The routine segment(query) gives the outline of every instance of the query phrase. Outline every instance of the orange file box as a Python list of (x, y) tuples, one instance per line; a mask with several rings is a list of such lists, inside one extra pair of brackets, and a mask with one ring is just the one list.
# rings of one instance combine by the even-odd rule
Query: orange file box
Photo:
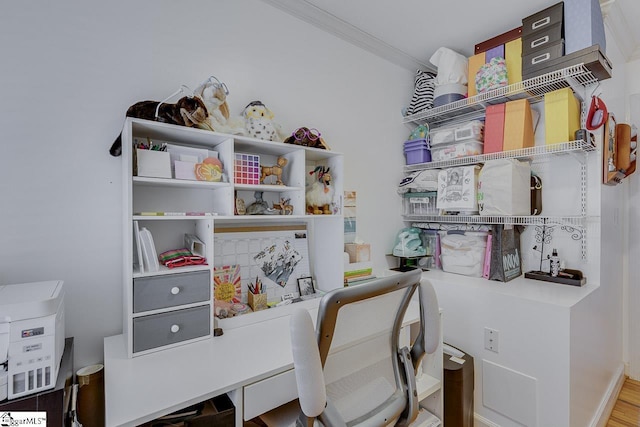
[(505, 44), (505, 56), (507, 71), (508, 83), (509, 85), (523, 81), (522, 80), (522, 38), (518, 38)]
[(484, 136), (484, 154), (503, 151), (503, 150), (505, 115), (505, 108), (506, 104), (489, 105), (486, 109)]
[(476, 75), (480, 69), (485, 63), (485, 53), (484, 52), (471, 56), (468, 60), (468, 97), (471, 97), (477, 94), (477, 91), (475, 83), (475, 79)]
[(520, 100), (510, 101), (505, 104), (504, 138), (503, 147), (503, 151), (526, 148), (534, 146), (534, 133), (532, 117), (529, 101), (525, 98)]
[(575, 140), (575, 133), (580, 127), (580, 104), (570, 88), (564, 88), (545, 94), (544, 99), (545, 127), (545, 141), (547, 145)]

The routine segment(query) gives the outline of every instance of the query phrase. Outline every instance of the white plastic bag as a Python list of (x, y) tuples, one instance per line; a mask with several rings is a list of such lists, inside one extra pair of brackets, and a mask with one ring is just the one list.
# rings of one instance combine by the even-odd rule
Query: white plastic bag
[(478, 179), (478, 208), (481, 215), (493, 215), (526, 216), (531, 214), (531, 206), (530, 183), (531, 170), (529, 162), (513, 159), (498, 159), (485, 162)]
[(468, 59), (464, 56), (448, 48), (441, 47), (432, 55), (429, 61), (438, 68), (438, 72), (435, 81), (436, 86), (445, 84), (456, 83), (465, 85), (468, 81), (467, 75), (468, 73)]

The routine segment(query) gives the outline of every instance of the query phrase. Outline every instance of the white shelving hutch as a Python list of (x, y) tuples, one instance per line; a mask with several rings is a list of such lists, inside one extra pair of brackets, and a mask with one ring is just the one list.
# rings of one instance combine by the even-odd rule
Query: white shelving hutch
[[(343, 228), (342, 205), (343, 183), (343, 156), (336, 152), (207, 131), (132, 118), (127, 118), (122, 132), (123, 150), (123, 221), (124, 331), (128, 356), (133, 357), (212, 337), (215, 326), (229, 328), (249, 324), (277, 314), (278, 308), (243, 315), (228, 319), (214, 319), (213, 272), (218, 254), (214, 253), (214, 231), (217, 227), (283, 225), (305, 225), (307, 232), (310, 269), (319, 290), (326, 291), (343, 285)], [(133, 141), (135, 137), (216, 151), (223, 164), (227, 178), (226, 182), (210, 182), (133, 176)], [(161, 265), (159, 271), (142, 271), (134, 266), (134, 222), (151, 231), (157, 253), (182, 247), (184, 234), (195, 234), (205, 245), (208, 264), (170, 269)], [(260, 155), (262, 165), (273, 165), (279, 155), (287, 158), (288, 163), (283, 172), (284, 185), (250, 185), (233, 183), (234, 156), (236, 152)], [(308, 172), (319, 165), (330, 167), (335, 188), (335, 215), (306, 215), (305, 192)], [(251, 202), (255, 191), (264, 192), (264, 199), (270, 205), (282, 198), (290, 199), (293, 215), (233, 215), (236, 194)], [(144, 212), (203, 213), (208, 215), (139, 215)]]

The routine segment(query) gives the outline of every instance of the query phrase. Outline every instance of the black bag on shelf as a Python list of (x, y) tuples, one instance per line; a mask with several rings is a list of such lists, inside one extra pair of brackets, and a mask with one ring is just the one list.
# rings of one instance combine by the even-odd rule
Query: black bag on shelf
[(426, 109), (433, 108), (433, 104), (435, 84), (435, 79), (436, 75), (430, 72), (419, 70), (416, 71), (415, 80), (414, 93), (406, 113), (408, 115), (415, 114)]
[(490, 265), (490, 274), (489, 279), (498, 281), (507, 282), (522, 275), (520, 241), (521, 226), (495, 225), (492, 228), (491, 260)]

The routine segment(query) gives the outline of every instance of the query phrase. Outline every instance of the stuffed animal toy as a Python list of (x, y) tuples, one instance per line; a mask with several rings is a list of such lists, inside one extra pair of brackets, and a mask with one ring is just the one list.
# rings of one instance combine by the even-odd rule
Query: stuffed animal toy
[[(129, 107), (126, 113), (126, 117), (131, 117), (191, 127), (196, 127), (200, 125), (206, 125), (209, 114), (206, 107), (200, 98), (193, 96), (184, 96), (178, 100), (175, 104), (155, 101), (145, 101), (139, 102)], [(117, 157), (121, 155), (122, 148), (121, 133), (113, 143), (110, 149), (110, 154)]]
[(311, 175), (316, 174), (316, 179), (311, 185), (307, 187), (306, 196), (307, 213), (312, 214), (331, 214), (330, 204), (332, 203), (335, 191), (333, 184), (331, 175), (329, 174), (330, 168), (326, 168), (323, 166), (319, 166), (309, 173)]
[(300, 127), (293, 132), (292, 135), (285, 139), (284, 142), (285, 143), (310, 147), (322, 149), (330, 150), (330, 148), (326, 143), (322, 137), (321, 139), (321, 133), (316, 129), (310, 129), (306, 127)]
[(244, 108), (243, 116), (245, 120), (245, 126), (248, 136), (264, 140), (273, 141), (283, 141), (279, 131), (279, 126), (273, 121), (274, 115), (261, 101), (253, 101)]
[[(221, 82), (215, 77), (211, 76), (196, 88), (195, 94), (202, 99), (209, 113), (209, 125), (214, 131), (238, 135), (246, 135), (246, 131), (244, 127), (244, 119), (241, 117), (230, 117), (229, 108), (227, 101), (227, 97), (229, 91), (225, 83)], [(201, 128), (207, 129), (207, 127), (201, 125)]]

